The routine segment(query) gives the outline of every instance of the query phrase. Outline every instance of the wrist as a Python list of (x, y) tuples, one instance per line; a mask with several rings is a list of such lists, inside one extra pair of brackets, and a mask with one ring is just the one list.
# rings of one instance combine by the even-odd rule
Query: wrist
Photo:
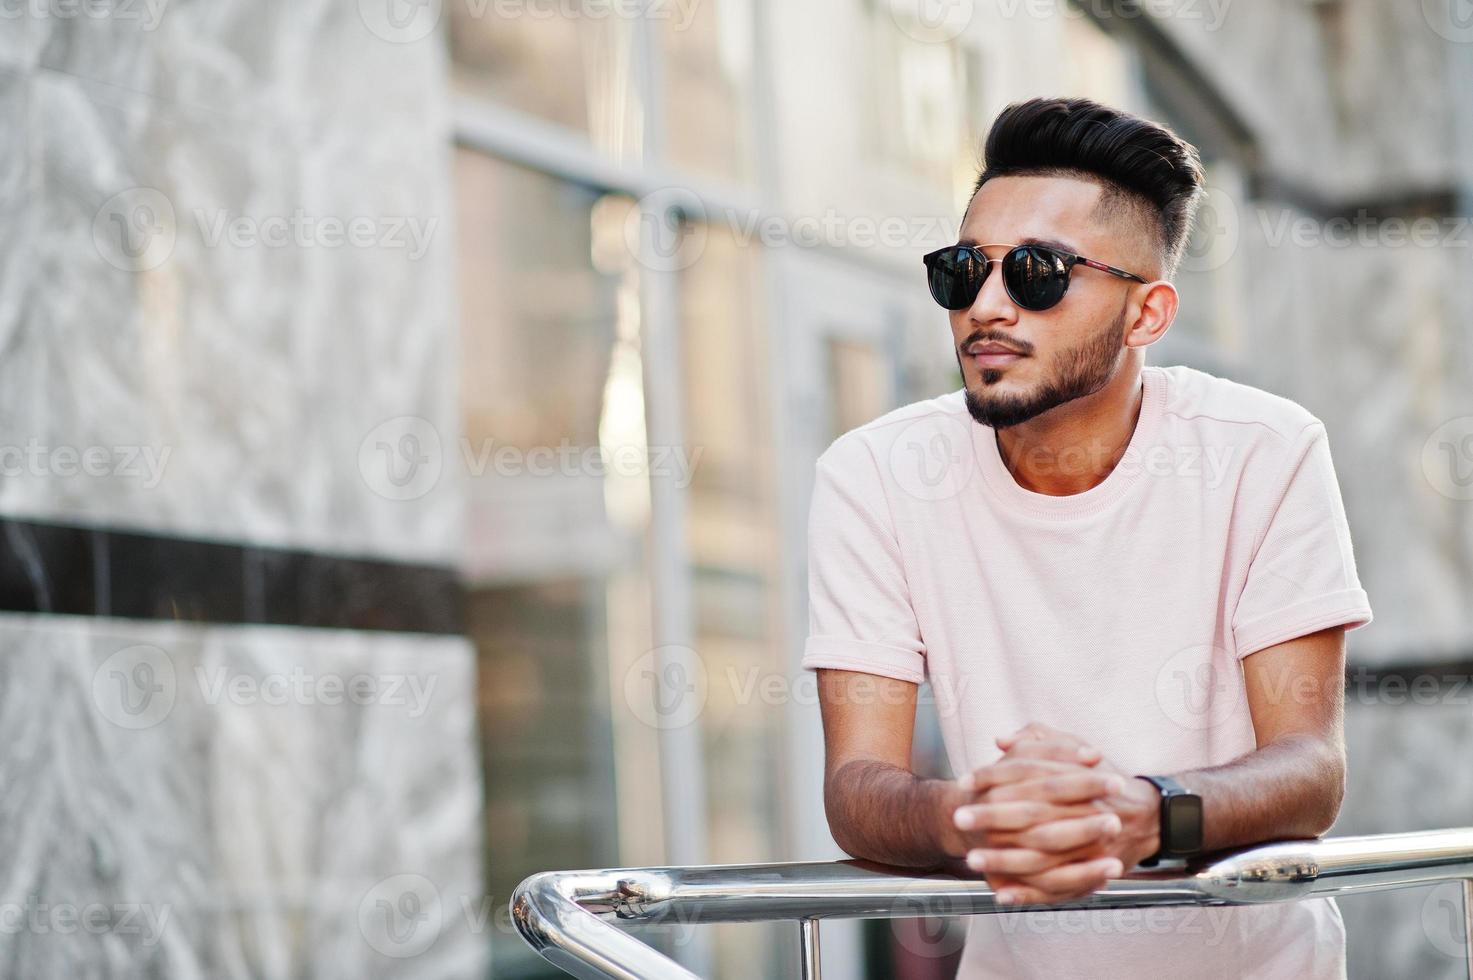
[(1138, 777), (1127, 780), (1126, 796), (1129, 801), (1130, 817), (1124, 821), (1131, 839), (1130, 856), (1136, 864), (1159, 852), (1161, 845), (1161, 794), (1155, 785), (1144, 779)]
[(921, 784), (929, 793), (929, 799), (926, 804), (933, 817), (933, 831), (938, 849), (947, 858), (964, 858), (971, 845), (967, 834), (956, 826), (955, 817), (956, 810), (967, 803), (974, 802), (974, 795), (963, 790), (954, 782), (949, 780), (927, 780)]

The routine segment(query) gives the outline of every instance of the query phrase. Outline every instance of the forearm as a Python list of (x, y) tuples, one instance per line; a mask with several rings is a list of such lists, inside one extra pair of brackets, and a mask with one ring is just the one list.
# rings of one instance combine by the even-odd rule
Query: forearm
[(830, 829), (837, 843), (853, 857), (901, 867), (926, 868), (938, 866), (965, 853), (966, 846), (950, 817), (965, 798), (952, 781), (919, 778), (907, 770), (883, 762), (858, 760), (845, 764), (826, 780), (825, 803)]
[(1203, 849), (1216, 850), (1280, 839), (1316, 837), (1327, 831), (1337, 817), (1344, 792), (1345, 762), (1343, 746), (1323, 738), (1304, 735), (1283, 738), (1224, 765), (1182, 773), (1176, 777), (1190, 790), (1203, 798)]

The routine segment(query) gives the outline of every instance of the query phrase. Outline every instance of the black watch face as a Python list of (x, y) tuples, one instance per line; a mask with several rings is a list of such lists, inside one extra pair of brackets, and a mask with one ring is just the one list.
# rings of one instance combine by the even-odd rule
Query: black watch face
[(1190, 794), (1170, 796), (1165, 801), (1167, 809), (1166, 832), (1169, 838), (1163, 841), (1163, 850), (1177, 854), (1190, 854), (1200, 850), (1202, 842), (1202, 797)]

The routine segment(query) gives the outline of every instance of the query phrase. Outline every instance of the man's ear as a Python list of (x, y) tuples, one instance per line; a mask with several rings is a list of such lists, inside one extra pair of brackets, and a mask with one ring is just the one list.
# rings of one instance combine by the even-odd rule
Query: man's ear
[(1141, 292), (1136, 302), (1134, 320), (1126, 331), (1125, 342), (1128, 347), (1146, 347), (1158, 341), (1166, 332), (1174, 320), (1179, 305), (1179, 295), (1174, 285), (1165, 280), (1158, 280), (1140, 287)]

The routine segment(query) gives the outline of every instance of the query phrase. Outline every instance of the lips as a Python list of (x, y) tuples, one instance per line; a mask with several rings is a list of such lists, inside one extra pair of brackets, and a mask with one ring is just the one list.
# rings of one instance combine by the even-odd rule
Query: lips
[(977, 365), (983, 367), (998, 367), (1008, 365), (1026, 356), (1005, 345), (995, 342), (972, 344), (968, 349), (968, 353)]

